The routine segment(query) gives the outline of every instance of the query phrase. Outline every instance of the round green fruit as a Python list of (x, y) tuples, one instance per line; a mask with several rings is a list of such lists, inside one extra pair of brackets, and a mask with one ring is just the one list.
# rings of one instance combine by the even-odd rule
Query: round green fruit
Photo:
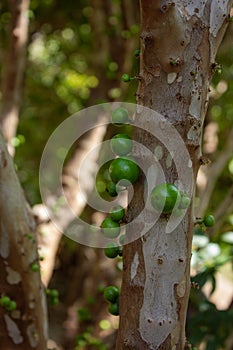
[(121, 257), (123, 256), (123, 251), (124, 250), (120, 249), (119, 250), (118, 256)]
[(117, 154), (118, 155), (126, 155), (131, 152), (133, 145), (132, 139), (126, 134), (116, 134), (111, 140), (111, 145), (113, 152)]
[(127, 235), (123, 234), (119, 237), (119, 242), (122, 246), (125, 242), (126, 236)]
[(110, 177), (108, 168), (104, 170), (106, 171), (103, 172), (103, 176), (105, 180), (109, 182), (110, 180), (111, 182), (111, 178)]
[(118, 194), (116, 190), (116, 184), (114, 182), (110, 181), (107, 186), (107, 191), (111, 197), (116, 197)]
[(128, 112), (125, 108), (121, 107), (118, 108), (112, 112), (112, 123), (118, 125), (120, 125), (127, 122), (129, 118)]
[(119, 306), (118, 302), (114, 303), (110, 303), (108, 307), (108, 309), (109, 313), (110, 313), (115, 316), (118, 316), (119, 314)]
[(104, 289), (104, 296), (105, 300), (109, 301), (107, 302), (115, 303), (117, 300), (119, 296), (119, 289), (117, 287), (113, 286), (109, 286)]
[(179, 209), (187, 209), (189, 206), (191, 202), (190, 198), (184, 194), (182, 192), (181, 197), (181, 199), (179, 205)]
[(38, 263), (34, 263), (33, 265), (32, 263), (31, 270), (34, 272), (38, 272), (40, 269), (40, 267)]
[(181, 198), (180, 192), (178, 188), (174, 185), (169, 183), (163, 183), (158, 185), (157, 185), (153, 190), (151, 194), (151, 203), (155, 210), (160, 211), (166, 214), (171, 213), (175, 206), (177, 207), (179, 205)]
[(119, 182), (121, 180), (127, 180), (132, 183), (136, 182), (139, 176), (140, 172), (138, 165), (133, 161), (131, 159), (127, 158), (119, 157), (121, 158), (117, 158), (112, 161), (109, 167), (109, 172), (112, 179), (115, 183)]
[(137, 51), (136, 49), (134, 53), (135, 57), (139, 57), (140, 55), (140, 49), (137, 49)]
[(16, 302), (11, 300), (7, 306), (6, 307), (7, 310), (11, 312), (12, 311), (16, 310), (17, 309), (17, 305)]
[(116, 258), (118, 255), (120, 250), (118, 245), (114, 242), (109, 242), (104, 249), (105, 256), (112, 259)]
[(59, 292), (55, 289), (51, 289), (49, 295), (50, 293), (51, 297), (58, 298), (59, 294)]
[(194, 235), (199, 235), (197, 236), (201, 235), (204, 235), (205, 233), (202, 229), (201, 227), (198, 227), (194, 228)]
[(118, 236), (120, 232), (120, 227), (119, 223), (118, 223), (114, 221), (110, 218), (105, 218), (107, 219), (104, 219), (101, 225), (102, 231), (104, 236), (108, 238), (114, 238), (118, 237)]
[(98, 193), (102, 193), (105, 192), (106, 188), (106, 183), (103, 181), (100, 180), (96, 182), (96, 188)]
[(175, 208), (172, 213), (175, 217), (179, 217), (184, 214), (184, 209)]
[(59, 304), (59, 298), (58, 297), (54, 297), (52, 298), (51, 298), (50, 302), (52, 306), (57, 306), (55, 305)]
[(122, 75), (122, 81), (127, 83), (128, 82), (132, 81), (131, 80), (131, 78), (129, 74), (125, 73)]
[(113, 221), (117, 222), (121, 221), (124, 217), (125, 213), (125, 209), (121, 206), (119, 205), (117, 206), (112, 208), (110, 212), (110, 217)]
[(206, 214), (203, 220), (204, 225), (207, 227), (213, 227), (215, 223), (215, 219), (213, 215), (208, 214), (207, 216)]
[(8, 296), (2, 296), (0, 299), (0, 305), (3, 305), (1, 306), (6, 307), (10, 304), (11, 300)]

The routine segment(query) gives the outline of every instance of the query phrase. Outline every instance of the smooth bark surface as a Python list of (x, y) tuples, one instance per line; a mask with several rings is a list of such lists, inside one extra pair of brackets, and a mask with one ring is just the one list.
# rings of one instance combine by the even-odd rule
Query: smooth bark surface
[[(141, 11), (142, 17), (140, 82), (137, 95), (139, 103), (160, 113), (175, 127), (180, 134), (189, 152), (192, 163), (195, 179), (200, 164), (202, 127), (208, 104), (209, 85), (216, 66), (215, 59), (217, 50), (227, 26), (229, 12), (232, 1), (207, 0), (203, 1), (153, 1), (141, 0)], [(162, 217), (150, 231), (142, 238), (124, 247), (123, 256), (124, 260), (123, 279), (120, 304), (120, 324), (116, 349), (120, 350), (129, 349), (138, 349), (179, 350), (189, 348), (185, 335), (185, 326), (190, 287), (190, 269), (191, 247), (193, 228), (193, 211), (191, 205), (184, 218), (171, 234), (165, 234), (166, 220)], [(143, 177), (135, 188), (134, 198), (129, 207), (128, 221), (143, 209)], [(160, 161), (167, 182), (175, 183), (178, 177), (174, 164), (167, 166), (166, 159), (167, 155), (165, 143), (163, 149), (163, 156)], [(153, 152), (157, 144), (155, 140), (149, 137), (145, 138), (144, 134), (136, 129), (135, 136), (136, 141), (143, 144)], [(144, 118), (138, 114), (135, 118)]]
[(8, 296), (11, 300), (15, 301), (17, 306), (15, 310), (11, 311), (7, 311), (4, 307), (0, 306), (0, 348), (8, 350), (29, 350), (33, 349), (38, 350), (45, 350), (47, 338), (47, 318), (46, 303), (44, 289), (41, 282), (39, 270), (34, 272), (32, 265), (39, 264), (39, 256), (38, 258), (34, 221), (31, 215), (29, 207), (24, 196), (15, 171), (13, 162), (7, 150), (2, 136), (0, 133), (0, 290), (1, 296)]

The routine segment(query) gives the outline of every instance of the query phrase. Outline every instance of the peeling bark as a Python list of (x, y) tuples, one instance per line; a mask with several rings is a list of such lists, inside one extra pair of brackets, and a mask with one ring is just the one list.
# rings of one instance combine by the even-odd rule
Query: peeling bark
[(0, 290), (1, 296), (6, 295), (12, 300), (16, 302), (16, 310), (11, 311), (7, 311), (4, 307), (0, 306), (0, 327), (1, 331), (0, 344), (1, 349), (13, 350), (17, 349), (28, 350), (32, 349), (41, 350), (46, 350), (47, 332), (47, 315), (44, 289), (41, 283), (40, 272), (32, 270), (32, 264), (39, 263), (35, 230), (35, 224), (24, 196), (15, 171), (13, 162), (6, 148), (2, 135), (0, 133)]
[[(194, 1), (182, 0), (174, 2), (168, 1), (153, 1), (141, 0), (141, 11), (142, 17), (140, 81), (137, 95), (139, 104), (150, 108), (162, 114), (179, 132), (189, 152), (193, 167), (193, 171), (195, 179), (200, 163), (202, 127), (208, 104), (209, 85), (214, 69), (215, 57), (217, 50), (227, 26), (227, 19), (232, 1), (220, 1), (216, 0)], [(177, 228), (170, 234), (165, 233), (166, 221), (162, 216), (154, 227), (142, 238), (125, 246), (123, 253), (124, 266), (120, 305), (120, 324), (116, 348), (117, 350), (134, 349), (180, 350), (188, 347), (185, 336), (185, 325), (190, 286), (190, 269), (191, 247), (193, 228), (193, 214), (191, 205), (184, 218)], [(144, 180), (142, 176), (135, 188), (134, 198), (129, 207), (128, 221), (143, 209), (143, 193), (142, 184)], [(141, 130), (135, 130), (135, 140), (142, 143), (152, 151), (158, 146), (156, 140), (146, 137)], [(177, 173), (173, 166), (166, 166), (166, 160), (164, 155), (160, 162), (163, 168), (166, 181), (174, 183), (177, 179)], [(139, 113), (135, 118), (141, 118)]]

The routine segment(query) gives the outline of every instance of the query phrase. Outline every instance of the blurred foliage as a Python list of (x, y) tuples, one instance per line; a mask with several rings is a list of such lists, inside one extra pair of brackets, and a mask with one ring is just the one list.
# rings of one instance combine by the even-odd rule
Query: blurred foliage
[[(132, 72), (119, 71), (119, 64), (110, 52), (105, 56), (103, 65), (104, 70), (100, 72), (97, 64), (94, 50), (95, 44), (92, 21), (95, 14), (94, 1), (82, 0), (76, 2), (69, 0), (64, 1), (46, 0), (31, 0), (29, 15), (30, 21), (30, 30), (23, 102), (17, 134), (11, 141), (16, 149), (15, 162), (19, 177), (31, 204), (40, 203), (38, 179), (39, 162), (46, 142), (53, 131), (63, 120), (86, 106), (106, 100), (106, 94), (93, 100), (92, 93), (98, 88), (102, 88), (110, 81), (108, 95), (109, 100), (121, 99), (128, 102), (134, 102), (137, 80), (133, 81), (123, 90), (118, 86), (122, 73), (128, 73), (132, 76), (137, 75), (139, 70), (139, 60), (136, 56), (129, 59), (134, 60)], [(187, 335), (194, 347), (206, 341), (205, 350), (212, 350), (224, 348), (226, 339), (232, 331), (233, 317), (232, 309), (220, 310), (204, 295), (203, 288), (208, 282), (212, 285), (210, 295), (214, 293), (216, 286), (216, 273), (229, 267), (232, 272), (233, 232), (233, 210), (224, 216), (217, 230), (213, 229), (204, 232), (198, 225), (195, 229), (193, 245), (192, 267), (195, 273), (191, 280), (200, 286), (199, 290), (191, 290), (187, 327)], [(232, 100), (233, 88), (233, 44), (229, 45), (233, 29), (232, 24), (216, 60), (223, 66), (221, 74), (216, 73), (213, 79), (209, 110), (204, 126), (214, 122), (217, 126), (217, 150), (207, 155), (214, 162), (224, 149), (226, 140), (233, 124), (233, 104)], [(117, 35), (127, 43), (130, 38), (139, 36), (140, 29), (137, 21), (126, 30), (122, 26), (121, 0), (113, 0), (114, 13), (104, 20), (109, 24), (108, 30), (101, 35), (112, 37), (113, 45)], [(212, 197), (208, 210), (214, 213), (227, 195), (233, 179), (233, 156), (219, 178)], [(5, 54), (7, 46), (10, 15), (7, 6), (7, 1), (3, 0), (0, 4), (0, 79), (3, 79)], [(76, 349), (82, 349), (86, 346), (97, 349), (108, 349), (101, 340), (92, 335), (92, 329), (88, 329), (76, 337)], [(87, 322), (92, 317), (88, 309), (80, 308), (77, 313), (78, 320)], [(99, 181), (104, 183), (107, 177), (104, 166), (99, 175)], [(107, 320), (101, 327), (108, 327)], [(134, 50), (139, 49), (136, 44)], [(233, 280), (232, 273), (229, 279)]]
[(202, 290), (207, 282), (211, 285), (210, 296), (216, 291), (216, 273), (229, 266), (232, 270), (233, 262), (232, 256), (233, 248), (233, 238), (231, 232), (226, 233), (220, 236), (218, 240), (211, 240), (206, 232), (199, 228), (201, 227), (196, 227), (194, 231), (193, 248), (191, 266), (197, 273), (191, 278), (192, 286), (195, 287), (191, 289), (190, 297), (189, 310), (187, 318), (187, 335), (190, 342), (194, 345), (198, 345), (204, 341), (206, 344), (205, 350), (216, 350), (221, 348), (225, 348), (225, 342), (232, 332), (233, 316), (233, 309), (222, 310), (218, 310), (215, 304), (210, 302)]
[[(27, 66), (25, 80), (23, 104), (18, 129), (18, 134), (12, 141), (13, 145), (17, 147), (15, 162), (21, 182), (25, 189), (28, 198), (31, 204), (41, 202), (38, 183), (38, 172), (40, 159), (47, 140), (56, 127), (66, 118), (90, 104), (90, 95), (100, 84), (104, 85), (108, 81), (119, 81), (122, 72), (118, 72), (118, 64), (111, 56), (110, 50), (106, 52), (103, 63), (104, 73), (101, 77), (102, 81), (99, 80), (99, 68), (95, 59), (95, 54), (93, 42), (93, 19), (95, 12), (91, 1), (85, 0), (79, 1), (74, 4), (72, 1), (58, 1), (46, 0), (42, 1), (31, 0), (29, 15), (30, 21), (30, 29), (28, 49)], [(138, 36), (139, 28), (137, 22), (126, 31), (122, 30), (120, 14), (121, 4), (118, 0), (112, 3), (114, 14), (108, 19), (114, 32), (102, 33), (108, 36), (119, 36), (125, 43), (133, 36)], [(2, 53), (1, 59), (4, 63), (4, 52), (6, 52), (10, 16), (6, 0), (0, 4), (0, 38)], [(111, 83), (112, 87), (108, 91), (109, 97), (113, 100), (119, 98), (121, 94), (119, 87)], [(96, 99), (91, 103), (107, 102), (104, 92), (101, 101)], [(1, 79), (4, 71), (0, 67)], [(131, 101), (135, 102), (135, 96), (131, 96)], [(117, 31), (119, 27), (119, 35)]]

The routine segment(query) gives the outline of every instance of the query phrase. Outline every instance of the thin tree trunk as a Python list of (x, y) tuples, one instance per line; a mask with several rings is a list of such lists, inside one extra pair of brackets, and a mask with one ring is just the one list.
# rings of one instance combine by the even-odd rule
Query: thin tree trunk
[(28, 34), (28, 18), (29, 0), (9, 0), (9, 5), (11, 14), (10, 31), (8, 50), (6, 57), (5, 68), (6, 66), (2, 87), (2, 104), (0, 114), (0, 124), (4, 138), (7, 141), (9, 153), (14, 154), (14, 149), (11, 144), (11, 140), (15, 135), (18, 123), (18, 118), (22, 95), (22, 86), (25, 63), (25, 57)]
[[(150, 108), (162, 114), (179, 132), (190, 154), (195, 179), (200, 163), (202, 127), (208, 104), (209, 83), (214, 70), (216, 52), (227, 26), (227, 19), (232, 1), (207, 0), (203, 1), (153, 1), (141, 0), (142, 25), (141, 42), (141, 68), (140, 73), (141, 79), (138, 90), (138, 103)], [(120, 306), (120, 324), (116, 350), (135, 349), (179, 350), (188, 348), (185, 336), (185, 325), (190, 286), (190, 269), (191, 247), (193, 228), (192, 204), (181, 223), (169, 234), (165, 233), (166, 221), (162, 216), (154, 227), (142, 238), (125, 246), (123, 254), (124, 264)], [(128, 217), (134, 217), (143, 207), (142, 177), (141, 182), (135, 189), (134, 198), (130, 205)], [(165, 166), (166, 161), (162, 157), (161, 162), (166, 180), (173, 183), (177, 180), (177, 171), (172, 167)], [(141, 131), (136, 130), (135, 135), (136, 141), (141, 142), (153, 152), (157, 143), (150, 138), (145, 138)]]
[(0, 327), (1, 331), (0, 344), (0, 349), (13, 350), (28, 350), (32, 349), (43, 350), (47, 348), (46, 344), (47, 336), (47, 316), (44, 289), (41, 283), (40, 273), (37, 268), (39, 263), (35, 230), (35, 224), (24, 196), (14, 168), (13, 162), (7, 150), (2, 134), (0, 134), (0, 289), (1, 297), (7, 296), (12, 300), (16, 302), (16, 309), (12, 311), (8, 311), (5, 307), (0, 306)]
[(201, 191), (200, 196), (200, 203), (197, 209), (197, 215), (198, 217), (202, 217), (207, 209), (214, 190), (217, 182), (224, 169), (231, 158), (232, 157), (233, 147), (233, 129), (230, 131), (226, 141), (225, 144), (224, 148), (218, 156), (218, 157), (214, 163), (209, 165), (208, 167), (205, 175), (208, 179), (207, 183), (204, 189), (204, 190)]

